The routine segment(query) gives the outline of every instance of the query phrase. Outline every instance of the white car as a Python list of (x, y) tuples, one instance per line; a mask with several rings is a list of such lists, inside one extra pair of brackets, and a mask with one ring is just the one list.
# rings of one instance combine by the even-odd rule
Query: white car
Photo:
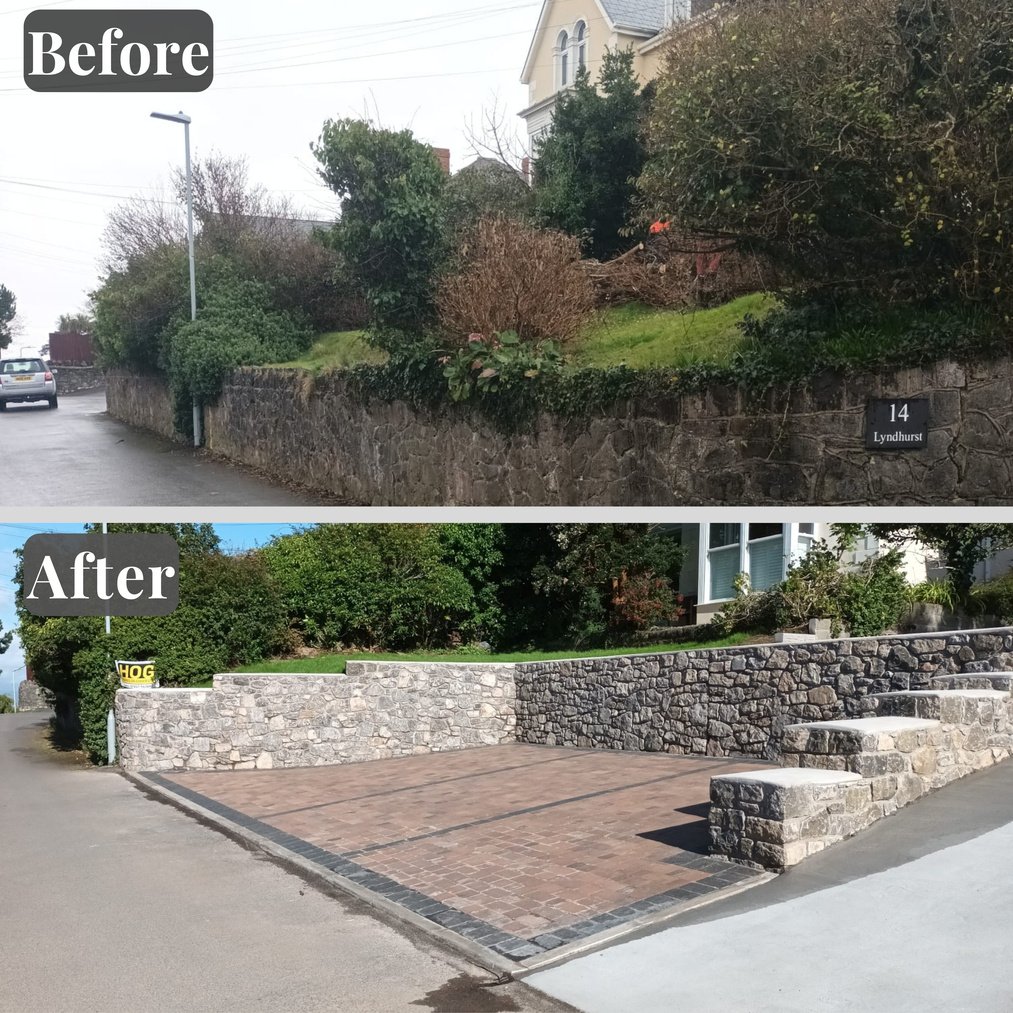
[(0, 361), (0, 411), (6, 411), (8, 404), (18, 402), (48, 401), (50, 408), (57, 408), (58, 402), (55, 372), (40, 358), (12, 358)]

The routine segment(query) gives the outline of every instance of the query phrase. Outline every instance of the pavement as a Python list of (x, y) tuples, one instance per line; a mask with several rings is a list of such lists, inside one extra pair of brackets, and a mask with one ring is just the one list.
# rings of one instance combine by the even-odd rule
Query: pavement
[(446, 929), (488, 966), (512, 972), (667, 916), (684, 907), (761, 880), (760, 874), (707, 855), (710, 777), (724, 771), (764, 768), (766, 764), (735, 759), (508, 744), (345, 765), (287, 769), (145, 774), (145, 782), (199, 807), (204, 814), (294, 855), (409, 917)]
[(403, 924), (390, 922), (362, 904), (329, 893), (174, 808), (151, 800), (113, 769), (85, 766), (77, 753), (55, 753), (46, 742), (47, 713), (0, 715), (0, 1011), (67, 1013), (214, 1011), (418, 1011), (494, 1013), (501, 1011), (563, 1011), (571, 1008), (516, 981), (498, 985), (487, 972)]
[(51, 411), (46, 404), (11, 405), (0, 417), (0, 433), (6, 446), (19, 448), (24, 465), (24, 479), (19, 481), (15, 470), (0, 487), (0, 507), (156, 506), (160, 507), (245, 506), (302, 506), (322, 504), (322, 500), (271, 482), (181, 444), (175, 443), (118, 421), (106, 413), (105, 395), (102, 391), (60, 395), (60, 408)]
[(1013, 763), (1007, 763), (950, 784), (760, 887), (683, 915), (671, 927), (526, 977), (527, 982), (590, 1013), (648, 1013), (684, 1009), (702, 1013), (796, 1013), (888, 1010), (892, 1013), (1009, 1013), (1013, 1008), (1013, 978), (1008, 965), (1013, 940), (1013, 877), (1009, 876), (1013, 846)]

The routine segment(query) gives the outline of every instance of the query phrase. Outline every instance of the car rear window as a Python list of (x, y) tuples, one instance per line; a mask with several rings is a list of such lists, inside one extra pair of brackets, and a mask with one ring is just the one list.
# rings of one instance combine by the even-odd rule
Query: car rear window
[(0, 370), (6, 374), (18, 374), (44, 372), (46, 368), (42, 360), (36, 359), (15, 359), (4, 361), (0, 366)]

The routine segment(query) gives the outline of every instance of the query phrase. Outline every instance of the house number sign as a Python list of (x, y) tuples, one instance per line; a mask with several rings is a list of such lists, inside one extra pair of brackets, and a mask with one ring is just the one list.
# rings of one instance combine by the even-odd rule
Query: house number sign
[(873, 399), (869, 401), (866, 416), (865, 447), (871, 450), (890, 451), (923, 449), (927, 446), (929, 413), (929, 401), (925, 398), (911, 399)]

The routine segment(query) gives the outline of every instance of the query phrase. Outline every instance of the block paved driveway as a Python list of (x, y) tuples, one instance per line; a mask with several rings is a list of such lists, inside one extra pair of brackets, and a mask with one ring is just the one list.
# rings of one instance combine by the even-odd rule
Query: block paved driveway
[(501, 955), (521, 961), (751, 878), (753, 872), (707, 856), (707, 816), (710, 776), (722, 772), (760, 768), (767, 764), (740, 760), (515, 744), (345, 765), (266, 771), (189, 772), (146, 776), (153, 781)]

